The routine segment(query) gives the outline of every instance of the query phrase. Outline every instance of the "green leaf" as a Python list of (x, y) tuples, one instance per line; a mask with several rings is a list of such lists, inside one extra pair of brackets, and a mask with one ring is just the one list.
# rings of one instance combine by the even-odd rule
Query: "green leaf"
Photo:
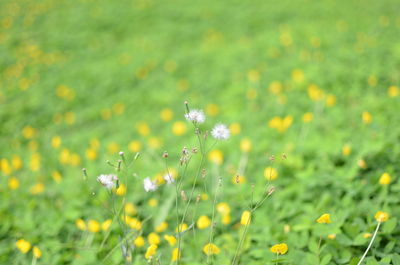
[(318, 243), (314, 240), (310, 240), (309, 245), (308, 243), (308, 248), (311, 252), (316, 253), (318, 253), (319, 249), (318, 251)]
[(384, 224), (382, 230), (385, 233), (392, 233), (392, 231), (396, 228), (397, 224), (397, 218), (391, 218), (386, 222)]
[(391, 241), (385, 246), (384, 251), (386, 253), (390, 253), (393, 249), (396, 244), (396, 241)]
[(366, 263), (366, 265), (379, 265), (379, 264), (376, 260), (376, 259), (372, 257), (368, 259)]
[(400, 265), (400, 255), (398, 254), (393, 254), (391, 260), (392, 258), (392, 261), (393, 265)]
[(332, 258), (332, 255), (330, 254), (326, 254), (328, 255), (325, 255), (322, 259), (320, 263), (320, 265), (325, 265), (329, 263)]

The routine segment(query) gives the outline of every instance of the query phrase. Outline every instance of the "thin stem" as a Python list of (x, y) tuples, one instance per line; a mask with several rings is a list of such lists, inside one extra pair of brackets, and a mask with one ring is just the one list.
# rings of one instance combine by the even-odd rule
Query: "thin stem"
[(320, 264), (320, 249), (322, 240), (322, 236), (320, 236), (318, 244), (317, 251), (318, 265)]
[(381, 224), (381, 222), (378, 222), (378, 224), (373, 235), (371, 240), (367, 248), (357, 265), (360, 265), (365, 258), (374, 241), (378, 231)]
[[(220, 183), (217, 184), (217, 189), (216, 189), (212, 206), (212, 217), (210, 230), (209, 241), (209, 246), (212, 243), (213, 239), (214, 228), (215, 212), (215, 208), (217, 200), (218, 192), (220, 187)], [(207, 256), (207, 264), (211, 264), (212, 264), (212, 256), (214, 255), (208, 255)], [(209, 258), (210, 260), (210, 256), (211, 256), (211, 263), (210, 263)]]

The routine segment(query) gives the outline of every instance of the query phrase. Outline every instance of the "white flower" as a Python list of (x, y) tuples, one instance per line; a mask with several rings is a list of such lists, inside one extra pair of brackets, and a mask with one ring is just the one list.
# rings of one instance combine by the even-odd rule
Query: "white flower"
[(111, 174), (107, 175), (103, 174), (97, 177), (97, 181), (105, 187), (105, 188), (110, 189), (114, 188), (116, 185), (117, 180), (118, 182), (118, 177), (115, 175)]
[(203, 110), (194, 109), (192, 110), (186, 114), (185, 113), (185, 118), (189, 121), (194, 122), (199, 124), (204, 123), (205, 119), (206, 118), (204, 113)]
[(157, 188), (156, 184), (154, 184), (156, 183), (150, 180), (152, 179), (148, 178), (145, 178), (143, 184), (144, 182), (144, 188), (146, 192), (153, 191), (155, 191)]
[(164, 180), (168, 183), (166, 184), (171, 184), (175, 182), (175, 180), (171, 174), (169, 173), (168, 173), (163, 176)]
[(230, 132), (226, 125), (222, 124), (216, 124), (212, 130), (211, 133), (214, 138), (218, 140), (225, 140), (229, 138), (230, 136)]

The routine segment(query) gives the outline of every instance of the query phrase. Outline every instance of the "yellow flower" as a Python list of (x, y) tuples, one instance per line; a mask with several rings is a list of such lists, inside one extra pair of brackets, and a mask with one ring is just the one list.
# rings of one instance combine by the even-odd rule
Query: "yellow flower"
[(153, 149), (157, 149), (161, 147), (162, 145), (162, 140), (160, 138), (156, 137), (150, 137), (148, 140), (148, 145)]
[(161, 120), (165, 122), (166, 122), (170, 121), (173, 117), (173, 113), (171, 109), (167, 108), (162, 110), (161, 109), (160, 116)]
[(153, 244), (151, 244), (147, 249), (145, 254), (145, 258), (147, 259), (151, 259), (154, 255), (155, 254), (158, 247), (157, 245)]
[(364, 159), (361, 159), (357, 162), (359, 163), (357, 163), (360, 168), (365, 169), (367, 168), (367, 165)]
[(161, 222), (155, 229), (156, 232), (159, 233), (163, 232), (164, 231), (168, 228), (168, 223), (166, 222)]
[(153, 198), (152, 198), (148, 201), (148, 205), (151, 207), (156, 207), (158, 204), (158, 200)]
[(277, 244), (271, 247), (270, 250), (273, 253), (277, 254), (282, 255), (286, 253), (287, 253), (288, 249), (288, 248), (287, 244), (283, 243), (279, 244)]
[(240, 150), (245, 153), (246, 153), (250, 151), (252, 147), (252, 144), (250, 140), (246, 138), (245, 138), (241, 140), (240, 145)]
[(110, 227), (112, 223), (112, 220), (110, 219), (105, 220), (103, 223), (102, 221), (101, 228), (103, 231), (107, 231)]
[(135, 153), (140, 151), (141, 149), (141, 143), (138, 141), (131, 141), (128, 146), (128, 147), (130, 151)]
[(204, 193), (202, 193), (201, 196), (201, 200), (205, 201), (209, 199), (209, 198), (208, 194)]
[(321, 215), (316, 221), (318, 223), (323, 224), (327, 224), (331, 223), (330, 214), (324, 213), (326, 214)]
[(169, 245), (174, 246), (176, 244), (177, 240), (174, 236), (169, 235), (165, 235), (164, 238), (167, 242), (168, 240)]
[(138, 132), (141, 136), (146, 136), (150, 134), (150, 129), (147, 123), (143, 122), (139, 122), (136, 127), (136, 128)]
[(211, 255), (218, 254), (220, 253), (220, 249), (214, 244), (213, 243), (209, 243), (207, 244), (203, 247), (203, 251), (207, 256)]
[(219, 107), (215, 104), (208, 104), (206, 107), (206, 113), (210, 116), (215, 116), (217, 115), (219, 111)]
[(12, 173), (12, 171), (13, 171), (9, 162), (7, 159), (4, 158), (0, 160), (1, 164), (0, 162), (0, 168), (2, 172), (6, 175), (8, 175)]
[(21, 239), (16, 242), (16, 246), (21, 252), (25, 254), (30, 250), (31, 246), (30, 242), (27, 241), (23, 239)]
[(185, 134), (187, 129), (186, 123), (185, 123), (181, 121), (177, 121), (173, 123), (172, 130), (173, 134), (179, 136)]
[(366, 239), (371, 237), (373, 235), (370, 233), (365, 233), (362, 235), (364, 236), (362, 237)]
[(232, 183), (235, 184), (239, 184), (244, 183), (246, 182), (246, 178), (244, 176), (238, 175), (236, 175), (232, 177)]
[(23, 137), (27, 139), (31, 139), (35, 137), (37, 132), (36, 129), (31, 126), (27, 126), (22, 129), (22, 133)]
[(97, 153), (96, 149), (92, 148), (88, 148), (87, 150), (86, 148), (86, 155), (87, 159), (91, 160), (95, 160), (97, 157)]
[(371, 75), (368, 77), (368, 84), (372, 87), (376, 86), (377, 85), (377, 81), (378, 81), (376, 77), (377, 76)]
[(365, 111), (362, 114), (362, 119), (364, 124), (368, 124), (372, 122), (372, 116), (369, 112)]
[(16, 155), (13, 155), (11, 162), (12, 166), (15, 170), (18, 170), (22, 168), (22, 161), (20, 157)]
[(95, 233), (100, 231), (101, 227), (100, 223), (98, 221), (94, 220), (89, 220), (87, 226), (88, 226), (88, 230), (91, 232)]
[(379, 184), (384, 185), (389, 185), (391, 182), (391, 176), (387, 173), (386, 172), (382, 174), (379, 180)]
[(351, 151), (351, 149), (350, 145), (347, 144), (343, 146), (342, 150), (342, 154), (345, 156), (346, 156), (350, 155)]
[(266, 179), (272, 181), (270, 180), (274, 180), (278, 177), (278, 173), (276, 169), (271, 167), (266, 167), (264, 171), (264, 175)]
[(230, 206), (227, 203), (223, 202), (219, 203), (218, 203), (216, 207), (217, 211), (223, 215), (229, 214), (231, 209), (230, 210)]
[(62, 179), (62, 175), (59, 173), (61, 172), (55, 171), (52, 172), (52, 176), (53, 180), (57, 183), (60, 183)]
[(181, 254), (178, 248), (174, 248), (172, 252), (172, 254), (171, 261), (173, 262), (178, 260), (178, 256), (180, 259)]
[(33, 254), (36, 259), (39, 259), (42, 255), (42, 253), (40, 249), (36, 246), (34, 246), (33, 249)]
[(244, 211), (242, 214), (240, 223), (242, 224), (240, 225), (245, 225), (245, 226), (250, 224), (251, 220), (251, 213), (248, 211)]
[(38, 171), (39, 171), (41, 164), (41, 157), (39, 153), (35, 153), (31, 155), (31, 157), (29, 165), (30, 169), (35, 172)]
[(200, 229), (204, 229), (210, 226), (211, 225), (211, 221), (209, 217), (203, 215), (202, 217), (201, 215), (197, 221), (197, 227)]
[(309, 112), (308, 112), (304, 114), (302, 118), (304, 123), (308, 123), (312, 121), (313, 119), (313, 113)]
[(298, 69), (294, 69), (292, 72), (292, 78), (295, 82), (300, 83), (302, 83), (305, 79), (304, 72), (302, 70)]
[(227, 225), (231, 223), (231, 216), (228, 214), (226, 214), (222, 216), (222, 221), (221, 219), (222, 224)]
[(274, 94), (279, 94), (282, 90), (283, 87), (281, 82), (277, 81), (274, 81), (270, 83), (269, 88), (270, 92)]
[(308, 88), (308, 94), (311, 100), (315, 101), (319, 101), (320, 100), (324, 97), (324, 93), (317, 85), (313, 84), (311, 84)]
[(139, 236), (135, 238), (134, 242), (133, 242), (136, 247), (140, 247), (144, 246), (145, 242), (144, 238), (141, 236)]
[(118, 115), (122, 115), (124, 113), (125, 109), (125, 105), (122, 103), (118, 103), (114, 104), (112, 108), (115, 114)]
[(223, 155), (221, 151), (219, 150), (213, 150), (211, 151), (210, 151), (208, 155), (208, 159), (212, 162), (218, 165), (221, 165), (223, 161)]
[(127, 222), (126, 222), (132, 229), (139, 230), (142, 228), (142, 223), (136, 218), (131, 218), (127, 216), (126, 215)]
[(326, 103), (328, 107), (334, 106), (336, 103), (336, 99), (335, 95), (330, 94), (328, 95), (327, 95), (326, 99)]
[(107, 150), (109, 154), (113, 154), (118, 152), (120, 151), (120, 147), (118, 143), (114, 142), (111, 142), (109, 145), (108, 143)]
[(180, 233), (186, 231), (188, 229), (188, 225), (185, 223), (183, 223), (179, 225), (179, 230), (177, 226), (176, 230), (177, 234), (178, 232)]
[(129, 202), (125, 204), (125, 210), (126, 214), (133, 215), (135, 215), (137, 213), (137, 209), (136, 208), (132, 203)]
[(45, 188), (44, 184), (40, 182), (36, 184), (31, 187), (30, 190), (31, 194), (36, 195), (44, 192)]
[(51, 144), (53, 148), (59, 148), (61, 145), (61, 138), (58, 136), (53, 136), (51, 140)]
[(82, 219), (77, 219), (75, 223), (78, 228), (79, 229), (83, 231), (86, 231), (87, 230), (87, 226), (84, 220)]
[(327, 238), (332, 240), (336, 238), (336, 234), (330, 234), (327, 236), (329, 237)]
[(67, 112), (66, 114), (65, 112), (65, 122), (70, 125), (74, 123), (75, 121), (75, 113), (71, 112)]
[(158, 245), (160, 244), (160, 239), (159, 235), (153, 232), (149, 234), (147, 240), (148, 238), (148, 242), (151, 244)]
[(102, 110), (101, 110), (100, 114), (102, 119), (104, 120), (108, 120), (110, 119), (112, 114), (110, 109), (104, 109)]
[(229, 131), (230, 131), (232, 135), (236, 135), (240, 133), (241, 131), (241, 125), (238, 123), (233, 123), (229, 125)]
[(374, 216), (377, 221), (380, 222), (384, 222), (388, 220), (389, 218), (389, 214), (387, 212), (379, 211), (374, 215), (376, 216)]
[(126, 190), (127, 190), (126, 186), (124, 184), (120, 184), (118, 188), (115, 192), (117, 195), (122, 196), (126, 194)]
[(13, 177), (12, 177), (8, 179), (8, 186), (10, 190), (14, 190), (19, 188), (20, 184), (19, 180), (17, 178)]
[(389, 97), (396, 97), (398, 96), (400, 92), (398, 87), (394, 86), (390, 86), (388, 89), (387, 94), (388, 92)]

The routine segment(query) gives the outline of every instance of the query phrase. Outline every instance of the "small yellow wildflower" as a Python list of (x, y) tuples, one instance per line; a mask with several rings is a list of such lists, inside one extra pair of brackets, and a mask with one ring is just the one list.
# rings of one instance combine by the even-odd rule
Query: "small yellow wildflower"
[(22, 159), (17, 155), (13, 155), (11, 162), (12, 166), (15, 170), (18, 170), (22, 168)]
[(326, 99), (326, 103), (328, 107), (331, 107), (335, 105), (336, 103), (336, 99), (335, 95), (330, 94), (328, 95), (327, 95)]
[(203, 215), (202, 217), (201, 215), (197, 221), (197, 227), (200, 229), (204, 229), (210, 226), (211, 225), (211, 221), (209, 217)]
[(135, 141), (131, 141), (128, 146), (128, 147), (130, 151), (135, 153), (140, 151), (141, 149), (141, 143), (139, 141), (133, 140)]
[(350, 155), (351, 151), (351, 149), (350, 145), (347, 144), (343, 146), (342, 150), (342, 154), (345, 156), (346, 156)]
[(147, 238), (149, 243), (151, 244), (158, 245), (160, 244), (160, 239), (159, 235), (153, 232), (149, 234)]
[(56, 149), (60, 147), (61, 145), (61, 137), (57, 136), (53, 136), (51, 139), (51, 143), (52, 147)]
[(36, 184), (31, 187), (30, 190), (31, 194), (35, 195), (43, 193), (45, 189), (45, 187), (43, 183), (40, 182)]
[(87, 226), (89, 231), (93, 233), (99, 232), (101, 228), (101, 226), (99, 222), (95, 220), (89, 220)]
[(83, 231), (86, 231), (87, 230), (87, 226), (84, 220), (82, 219), (77, 219), (75, 223), (78, 228), (79, 229)]
[(252, 144), (250, 140), (246, 138), (245, 138), (241, 140), (240, 145), (240, 150), (245, 153), (246, 153), (250, 151), (252, 147)]
[(363, 238), (367, 239), (371, 237), (373, 235), (370, 233), (364, 233), (363, 236)]
[(118, 188), (119, 189), (116, 189), (115, 193), (120, 196), (124, 196), (126, 193), (127, 188), (126, 187), (124, 184), (120, 184)]
[(154, 198), (152, 198), (148, 201), (148, 205), (151, 207), (156, 207), (158, 204), (158, 200)]
[(241, 184), (246, 182), (246, 178), (244, 176), (238, 175), (236, 175), (232, 177), (232, 183), (235, 184)]
[(173, 134), (178, 136), (182, 135), (186, 133), (187, 129), (186, 123), (185, 123), (181, 121), (177, 121), (173, 124), (172, 129)]
[(33, 256), (37, 259), (39, 259), (42, 255), (42, 253), (40, 249), (36, 246), (34, 246), (33, 249)]
[(201, 196), (201, 200), (205, 201), (209, 199), (209, 198), (208, 194), (204, 193), (202, 193)]
[(136, 218), (126, 218), (130, 221), (127, 221), (127, 223), (132, 229), (139, 230), (142, 228), (142, 223)]
[(227, 203), (223, 202), (219, 203), (218, 203), (216, 207), (217, 211), (223, 215), (229, 214), (231, 209), (230, 210), (230, 206)]
[(312, 121), (313, 119), (313, 113), (309, 112), (308, 112), (304, 114), (302, 118), (302, 119), (304, 123), (308, 123)]
[(141, 136), (148, 136), (150, 133), (150, 129), (147, 123), (145, 122), (139, 122), (136, 127), (136, 128), (138, 132)]
[(10, 190), (15, 190), (19, 188), (20, 184), (19, 180), (16, 178), (14, 177), (12, 177), (8, 179), (8, 186)]
[(112, 142), (108, 144), (107, 149), (107, 150), (109, 154), (113, 154), (118, 152), (120, 151), (120, 147), (118, 143), (114, 142)]
[(380, 222), (384, 222), (388, 220), (389, 218), (389, 214), (387, 212), (379, 211), (374, 215), (376, 216), (374, 216), (377, 221)]
[(174, 246), (176, 244), (177, 240), (174, 236), (169, 235), (165, 235), (164, 238), (169, 244), (169, 245)]
[(158, 247), (157, 245), (151, 244), (147, 249), (145, 254), (145, 258), (149, 260), (150, 259), (154, 256)]
[(271, 247), (270, 250), (271, 252), (276, 254), (283, 255), (288, 252), (288, 248), (287, 244), (283, 243), (280, 244), (277, 244)]
[(220, 253), (220, 250), (216, 245), (212, 243), (210, 243), (206, 244), (203, 248), (203, 251), (207, 256), (212, 255), (216, 254), (215, 255)]
[(168, 223), (166, 222), (161, 222), (155, 229), (156, 232), (159, 233), (163, 232), (164, 231), (168, 228)]
[(226, 214), (222, 216), (222, 221), (221, 219), (222, 224), (227, 225), (231, 223), (231, 216), (228, 214)]
[(11, 166), (8, 160), (4, 158), (0, 160), (1, 164), (0, 162), (0, 168), (2, 172), (6, 175), (8, 175), (12, 173), (12, 171), (13, 171)]
[(86, 158), (90, 160), (95, 160), (97, 157), (97, 153), (96, 149), (92, 148), (87, 148), (85, 154), (86, 154)]
[(137, 236), (133, 242), (136, 247), (140, 247), (144, 246), (145, 242), (144, 238), (142, 236), (138, 236), (138, 238)]
[(125, 204), (125, 213), (131, 215), (135, 215), (137, 213), (137, 209), (136, 208), (132, 203), (129, 202)]
[(22, 133), (23, 137), (27, 139), (31, 139), (35, 137), (37, 133), (36, 129), (31, 126), (27, 126), (22, 129)]
[(250, 211), (244, 211), (242, 214), (240, 223), (242, 224), (240, 225), (245, 225), (245, 226), (250, 224), (251, 220), (251, 215)]
[(304, 72), (300, 69), (294, 69), (292, 72), (291, 76), (292, 76), (293, 81), (297, 82), (298, 83), (302, 83), (305, 79)]
[(391, 176), (387, 173), (386, 172), (382, 174), (379, 180), (379, 184), (384, 185), (389, 185), (391, 182)]
[(264, 171), (264, 175), (266, 179), (272, 181), (270, 180), (274, 180), (278, 177), (278, 173), (276, 169), (271, 167), (266, 167)]
[(369, 112), (365, 111), (362, 114), (362, 119), (364, 124), (368, 124), (372, 122), (372, 116)]
[(105, 220), (103, 223), (102, 221), (101, 228), (103, 231), (107, 231), (110, 227), (112, 223), (112, 220), (110, 219)]
[(236, 135), (240, 133), (241, 131), (241, 125), (238, 123), (233, 123), (229, 125), (229, 129), (232, 135)]
[(188, 225), (185, 223), (183, 223), (179, 225), (179, 230), (177, 226), (176, 230), (177, 234), (179, 231), (180, 233), (186, 231), (188, 229)]
[(269, 87), (269, 91), (272, 93), (277, 95), (278, 94), (281, 92), (283, 87), (281, 82), (279, 81), (274, 81), (270, 83)]
[(316, 221), (318, 223), (323, 224), (327, 224), (331, 223), (330, 214), (324, 213), (326, 214), (321, 215)]
[(178, 260), (179, 257), (180, 259), (181, 254), (178, 248), (174, 248), (172, 251), (172, 255), (171, 260), (173, 262)]
[(210, 151), (208, 155), (208, 159), (212, 162), (218, 165), (221, 165), (223, 161), (223, 155), (221, 151), (219, 150), (213, 150), (211, 151)]
[(173, 117), (173, 113), (171, 109), (167, 108), (162, 110), (161, 109), (160, 116), (161, 120), (165, 122), (166, 122), (170, 121)]
[(30, 250), (31, 246), (30, 242), (27, 241), (23, 239), (21, 239), (16, 242), (16, 246), (21, 252), (25, 254)]
[(394, 86), (390, 86), (388, 89), (387, 94), (388, 92), (389, 97), (397, 97), (399, 95), (400, 91), (398, 87)]
[(359, 163), (357, 163), (360, 168), (365, 169), (367, 168), (367, 165), (364, 159), (361, 159), (357, 162)]
[(216, 116), (219, 112), (219, 107), (215, 104), (211, 103), (213, 104), (208, 104), (206, 107), (206, 113), (210, 116)]
[(332, 240), (336, 238), (336, 234), (330, 234), (327, 236), (329, 237), (327, 238)]

